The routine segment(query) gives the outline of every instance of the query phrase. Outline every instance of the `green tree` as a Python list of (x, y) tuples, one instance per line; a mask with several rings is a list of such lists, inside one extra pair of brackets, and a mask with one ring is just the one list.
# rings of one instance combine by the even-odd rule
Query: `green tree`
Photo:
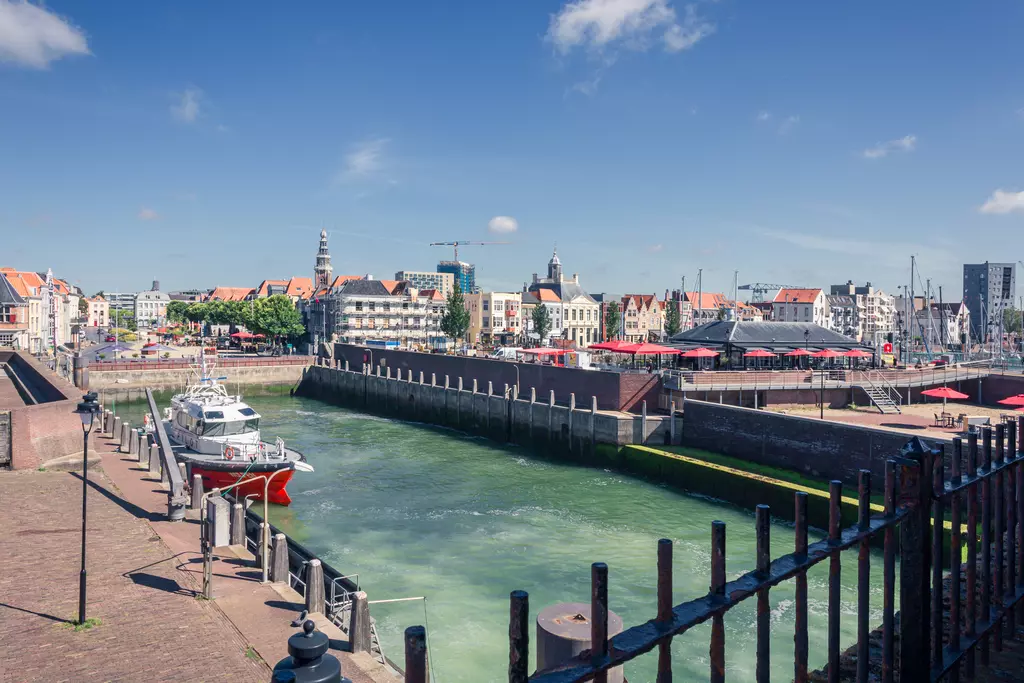
[(1018, 334), (1022, 332), (1022, 312), (1014, 307), (1011, 306), (1003, 311), (1003, 322), (1004, 332), (1012, 334)]
[(112, 326), (129, 330), (134, 332), (138, 329), (134, 315), (125, 310), (114, 310), (110, 312), (110, 319)]
[(681, 318), (679, 308), (679, 302), (673, 301), (667, 301), (666, 304), (667, 307), (665, 319), (665, 328), (666, 334), (670, 338), (681, 331)]
[(611, 301), (608, 305), (605, 316), (604, 324), (605, 332), (605, 336), (607, 340), (612, 340), (618, 336), (621, 322), (621, 315), (618, 301)]
[(470, 316), (459, 284), (457, 282), (446, 300), (446, 309), (440, 320), (440, 329), (447, 337), (457, 341), (465, 339), (470, 325)]
[(188, 302), (182, 301), (170, 301), (166, 307), (166, 315), (169, 321), (176, 323), (184, 322), (187, 318), (187, 311), (189, 306)]
[(89, 310), (89, 303), (83, 295), (79, 300), (78, 304), (79, 314), (81, 318), (88, 318)]
[(301, 322), (301, 315), (289, 297), (284, 295), (275, 295), (250, 302), (228, 302), (239, 305), (225, 307), (227, 316), (233, 320), (233, 324), (244, 324), (250, 331), (270, 337), (293, 337), (301, 335), (306, 331)]
[(532, 312), (532, 320), (534, 328), (534, 332), (539, 336), (539, 342), (542, 346), (546, 342), (552, 328), (550, 312), (547, 306), (542, 303), (538, 303), (534, 308)]
[(207, 321), (209, 303), (196, 302), (188, 304), (184, 312), (185, 320), (195, 323), (203, 323)]

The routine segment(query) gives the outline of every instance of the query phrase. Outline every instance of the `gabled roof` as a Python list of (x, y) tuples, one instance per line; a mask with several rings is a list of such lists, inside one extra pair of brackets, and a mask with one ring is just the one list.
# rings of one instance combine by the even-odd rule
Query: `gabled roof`
[(691, 303), (693, 308), (701, 310), (716, 310), (725, 307), (731, 307), (731, 302), (723, 293), (705, 292), (684, 292), (685, 300)]
[(292, 277), (288, 282), (285, 294), (289, 296), (293, 296), (301, 298), (307, 298), (313, 291), (313, 286), (312, 279), (308, 277)]
[(660, 302), (657, 300), (655, 295), (637, 294), (630, 294), (622, 297), (622, 303), (624, 308), (628, 306), (630, 301), (632, 300), (638, 309), (649, 309), (655, 306), (660, 307)]
[(206, 297), (207, 301), (215, 300), (226, 301), (244, 301), (249, 295), (253, 294), (255, 290), (245, 287), (221, 287), (219, 286), (214, 288), (212, 292)]
[(425, 289), (419, 290), (419, 297), (425, 297), (433, 301), (444, 301), (445, 297), (441, 294), (439, 290), (433, 288)]
[(330, 286), (333, 288), (339, 288), (347, 282), (351, 280), (356, 280), (363, 279), (363, 276), (354, 275), (340, 275), (335, 277)]
[(531, 305), (536, 305), (540, 303), (539, 299), (534, 293), (527, 291), (523, 291), (521, 294), (521, 300), (522, 304)]
[(392, 292), (379, 280), (351, 280), (345, 283), (339, 291), (343, 295), (368, 296), (389, 296)]
[(378, 280), (388, 291), (389, 293), (394, 294), (398, 287), (401, 281), (391, 280)]
[(541, 288), (534, 292), (534, 297), (540, 302), (548, 302), (552, 303), (561, 302), (562, 299), (553, 291), (545, 288)]
[(288, 288), (289, 280), (263, 280), (256, 290), (256, 295), (262, 297), (269, 296), (270, 287), (275, 287)]
[(27, 305), (23, 298), (9, 281), (4, 273), (0, 273), (0, 304), (19, 306)]
[(821, 288), (785, 288), (778, 291), (773, 301), (774, 303), (793, 303), (812, 304), (823, 291)]
[(591, 303), (598, 303), (578, 284), (572, 281), (557, 283), (540, 282), (530, 285), (529, 290), (537, 296), (541, 296), (541, 300), (546, 301), (550, 299), (544, 299), (542, 295), (538, 295), (538, 292), (548, 291), (553, 293), (555, 297), (554, 301), (570, 302), (580, 297), (584, 298)]

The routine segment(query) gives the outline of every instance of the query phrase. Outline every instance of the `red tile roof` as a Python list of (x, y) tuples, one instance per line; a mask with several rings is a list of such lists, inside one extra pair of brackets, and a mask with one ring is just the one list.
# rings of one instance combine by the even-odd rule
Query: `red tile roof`
[(207, 301), (215, 300), (226, 301), (242, 301), (255, 292), (255, 289), (244, 287), (216, 287), (206, 298)]
[(351, 280), (359, 280), (363, 279), (362, 276), (354, 275), (340, 275), (336, 276), (330, 286), (333, 288), (337, 288), (343, 286), (347, 282)]
[(561, 302), (561, 298), (552, 290), (545, 288), (541, 288), (533, 293), (536, 298), (543, 302)]
[(686, 300), (692, 304), (693, 308), (703, 310), (716, 310), (725, 307), (731, 306), (731, 302), (724, 294), (709, 292), (686, 292), (684, 295)]
[(432, 300), (437, 301), (441, 301), (445, 300), (445, 299), (438, 289), (424, 289), (419, 291), (419, 296), (426, 297)]
[(823, 290), (819, 288), (791, 288), (780, 290), (774, 299), (774, 303), (792, 303), (813, 304)]
[(387, 289), (389, 293), (394, 294), (400, 281), (392, 280), (379, 280), (383, 286)]
[(264, 297), (269, 295), (270, 286), (279, 287), (287, 287), (290, 281), (286, 280), (264, 280), (258, 287), (256, 291), (256, 296)]
[(312, 279), (308, 277), (292, 277), (288, 282), (285, 294), (289, 296), (293, 296), (301, 298), (308, 298), (313, 291), (313, 286)]

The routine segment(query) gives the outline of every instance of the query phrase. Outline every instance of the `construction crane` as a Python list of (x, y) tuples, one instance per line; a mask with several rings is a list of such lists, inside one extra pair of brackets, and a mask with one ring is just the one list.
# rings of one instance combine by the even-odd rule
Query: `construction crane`
[(500, 245), (509, 244), (509, 242), (499, 241), (467, 241), (461, 240), (457, 241), (432, 242), (428, 246), (452, 246), (454, 249), (454, 261), (459, 262), (459, 253), (458, 251), (460, 246)]
[(797, 286), (781, 284), (764, 283), (760, 283), (745, 284), (738, 287), (737, 290), (752, 291), (751, 303), (756, 303), (763, 302), (765, 293), (776, 290), (792, 288), (798, 289), (802, 287)]

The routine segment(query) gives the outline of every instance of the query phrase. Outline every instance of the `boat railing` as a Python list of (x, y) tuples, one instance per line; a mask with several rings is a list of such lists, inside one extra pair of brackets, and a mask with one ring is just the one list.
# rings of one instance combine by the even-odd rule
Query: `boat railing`
[(226, 442), (221, 445), (221, 457), (227, 459), (228, 448), (232, 449), (232, 459), (239, 458), (244, 460), (276, 462), (286, 460), (287, 454), (283, 440), (279, 436), (272, 447), (265, 442), (261, 441), (256, 444), (235, 444)]

